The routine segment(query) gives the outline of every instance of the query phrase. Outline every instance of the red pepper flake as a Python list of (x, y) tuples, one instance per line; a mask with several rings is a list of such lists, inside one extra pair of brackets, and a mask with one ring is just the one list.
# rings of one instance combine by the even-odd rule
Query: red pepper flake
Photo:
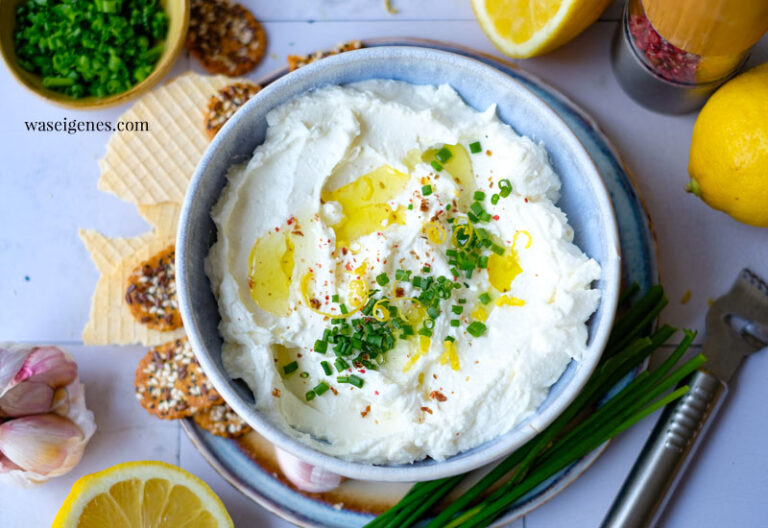
[(345, 269), (350, 272), (353, 270), (352, 265), (349, 261), (345, 266)]
[(281, 392), (280, 389), (276, 388), (274, 388), (272, 392), (272, 395), (279, 398), (281, 396)]
[(290, 217), (287, 222), (287, 225), (292, 225), (293, 221), (294, 221), (294, 217)]
[(423, 406), (420, 409), (421, 411), (426, 412), (430, 414), (433, 414), (433, 412), (429, 407)]
[(364, 410), (360, 413), (362, 418), (365, 418), (370, 412), (370, 405), (367, 405)]
[(278, 232), (280, 231), (280, 228), (279, 227), (275, 227), (275, 231)]
[(335, 395), (338, 395), (338, 391), (333, 387), (330, 387), (331, 392)]
[(528, 203), (529, 201), (527, 197), (524, 199), (525, 203)]
[(347, 255), (348, 251), (349, 250), (345, 247), (342, 247), (342, 253), (343, 255)]
[(491, 150), (487, 150), (486, 153), (487, 156), (492, 156), (492, 152)]
[(374, 390), (374, 394), (378, 396), (379, 394), (380, 393), (376, 390), (375, 392)]
[(436, 400), (440, 402), (443, 402), (447, 400), (447, 398), (445, 395), (438, 391), (432, 391), (429, 395), (430, 398)]
[(493, 217), (492, 218), (497, 221), (501, 218), (500, 217), (499, 215), (493, 215)]
[(364, 369), (359, 369), (358, 372), (364, 374), (366, 373), (366, 370)]

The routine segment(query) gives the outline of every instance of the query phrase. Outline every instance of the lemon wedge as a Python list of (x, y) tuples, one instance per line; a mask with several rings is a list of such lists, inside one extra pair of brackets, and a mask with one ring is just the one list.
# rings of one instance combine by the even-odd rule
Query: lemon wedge
[(476, 17), (486, 35), (501, 52), (513, 58), (528, 58), (551, 51), (573, 39), (596, 20), (612, 0), (471, 0)]
[(53, 522), (53, 528), (102, 528), (108, 526), (112, 528), (164, 528), (179, 527), (212, 528), (234, 527), (233, 523), (223, 504), (207, 484), (187, 471), (166, 463), (155, 461), (140, 461), (119, 464), (103, 471), (85, 476), (76, 481)]

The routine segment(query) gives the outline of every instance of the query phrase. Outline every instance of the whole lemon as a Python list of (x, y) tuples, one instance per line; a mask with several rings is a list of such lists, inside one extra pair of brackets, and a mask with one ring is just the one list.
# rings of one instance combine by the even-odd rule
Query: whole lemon
[(688, 171), (691, 179), (687, 189), (698, 196), (711, 207), (722, 211), (742, 222), (760, 227), (768, 227), (768, 62), (738, 76), (721, 87), (708, 101), (698, 117), (694, 127), (690, 151)]

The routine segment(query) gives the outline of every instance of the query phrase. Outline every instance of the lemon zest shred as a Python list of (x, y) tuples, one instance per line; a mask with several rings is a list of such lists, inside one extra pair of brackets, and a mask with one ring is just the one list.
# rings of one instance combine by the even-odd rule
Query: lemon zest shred
[(467, 231), (467, 241), (471, 240), (474, 233), (474, 229), (469, 221), (465, 224), (461, 224), (457, 225), (451, 237), (451, 243), (456, 247), (462, 247), (464, 246), (459, 244), (457, 238), (460, 231)]
[(527, 238), (526, 244), (523, 249), (528, 249), (532, 243), (532, 237), (527, 230), (519, 230), (515, 232), (512, 241), (512, 247), (513, 251), (516, 247), (517, 241), (521, 234), (525, 235)]
[(447, 236), (445, 228), (441, 224), (437, 222), (432, 221), (424, 224), (422, 228), (422, 233), (426, 234), (429, 241), (436, 245), (440, 245), (445, 241)]
[(483, 322), (487, 321), (488, 315), (487, 310), (481, 306), (477, 306), (471, 313), (471, 317), (476, 320)]
[(300, 287), (301, 293), (306, 306), (312, 311), (319, 314), (327, 317), (343, 319), (351, 316), (363, 308), (363, 304), (357, 307), (345, 314), (337, 313), (339, 314), (324, 312), (313, 307), (310, 301), (308, 291), (308, 286), (313, 277), (313, 273), (311, 270), (306, 273), (302, 279)]
[(495, 300), (495, 304), (498, 306), (525, 306), (525, 300), (521, 299), (511, 296), (501, 296)]
[(449, 361), (452, 370), (456, 371), (460, 370), (460, 364), (456, 347), (454, 342), (447, 340), (443, 342), (445, 352), (440, 356), (439, 361), (441, 365), (446, 365)]
[(380, 322), (385, 322), (390, 319), (390, 315), (389, 311), (386, 307), (387, 300), (383, 299), (379, 299), (374, 305), (371, 313), (374, 318), (375, 319)]

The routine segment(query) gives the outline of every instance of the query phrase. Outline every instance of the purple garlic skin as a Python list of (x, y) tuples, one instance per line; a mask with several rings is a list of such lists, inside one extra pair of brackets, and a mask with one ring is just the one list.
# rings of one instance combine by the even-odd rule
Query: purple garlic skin
[(78, 380), (77, 364), (68, 353), (54, 346), (30, 347), (0, 344), (0, 483), (5, 481), (22, 486), (30, 486), (67, 473), (79, 462), (87, 443), (96, 429), (93, 413), (85, 407), (84, 387)]

